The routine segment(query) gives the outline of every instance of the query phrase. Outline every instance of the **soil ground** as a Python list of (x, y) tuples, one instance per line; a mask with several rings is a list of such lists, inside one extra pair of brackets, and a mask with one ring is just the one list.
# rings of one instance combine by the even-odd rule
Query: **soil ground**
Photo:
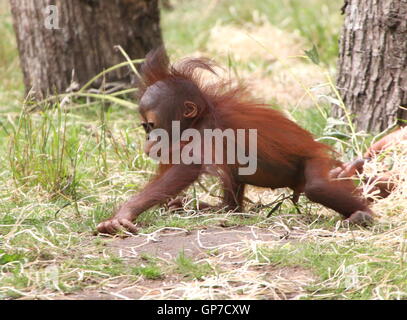
[[(207, 277), (200, 281), (187, 279), (182, 275), (172, 273), (159, 280), (150, 280), (142, 277), (130, 287), (128, 283), (117, 282), (109, 288), (86, 290), (78, 294), (67, 295), (60, 298), (67, 299), (129, 299), (194, 298), (198, 299), (210, 296), (217, 298), (222, 298), (222, 290), (227, 290), (230, 295), (231, 285), (241, 298), (288, 299), (296, 297), (302, 292), (302, 288), (313, 280), (311, 272), (297, 267), (293, 268), (286, 268), (274, 267), (270, 264), (248, 263), (247, 256), (247, 248), (261, 244), (277, 242), (281, 244), (287, 241), (261, 228), (244, 226), (230, 228), (212, 227), (204, 229), (189, 231), (180, 229), (164, 228), (152, 236), (138, 235), (123, 239), (115, 239), (108, 245), (109, 249), (130, 264), (140, 263), (143, 253), (154, 256), (163, 261), (173, 261), (182, 250), (185, 255), (195, 261), (216, 260), (216, 267), (223, 271), (218, 275)], [(226, 288), (222, 288), (219, 279), (223, 277)], [(244, 293), (245, 286), (250, 284), (250, 292)], [(254, 287), (262, 287), (261, 292), (253, 291)], [(256, 284), (259, 280), (265, 283)], [(217, 284), (212, 280), (217, 279)], [(276, 285), (273, 289), (274, 281)]]

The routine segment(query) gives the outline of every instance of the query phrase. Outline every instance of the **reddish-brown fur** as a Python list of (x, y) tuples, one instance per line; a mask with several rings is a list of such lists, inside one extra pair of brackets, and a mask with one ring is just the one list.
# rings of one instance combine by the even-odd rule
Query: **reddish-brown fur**
[[(148, 55), (142, 69), (143, 78), (139, 87), (140, 111), (143, 120), (157, 127), (169, 130), (171, 120), (181, 120), (181, 128), (212, 129), (257, 129), (258, 168), (255, 174), (248, 176), (242, 176), (237, 173), (237, 165), (214, 165), (210, 166), (177, 164), (171, 165), (161, 165), (157, 176), (147, 185), (143, 191), (126, 202), (113, 217), (97, 226), (100, 232), (113, 233), (121, 229), (126, 229), (132, 232), (136, 231), (133, 221), (144, 211), (153, 206), (162, 203), (175, 196), (192, 183), (204, 172), (208, 172), (219, 175), (224, 185), (224, 197), (221, 207), (238, 210), (242, 209), (244, 188), (246, 184), (272, 188), (288, 187), (294, 190), (296, 196), (303, 192), (311, 200), (322, 204), (337, 211), (354, 223), (369, 220), (372, 213), (363, 202), (352, 195), (352, 186), (346, 183), (331, 181), (328, 176), (329, 171), (336, 162), (330, 157), (330, 148), (314, 140), (311, 134), (287, 118), (283, 114), (252, 98), (244, 84), (235, 84), (230, 81), (211, 82), (205, 79), (200, 71), (205, 70), (216, 75), (214, 62), (206, 59), (186, 59), (173, 66), (168, 66), (168, 61), (163, 51), (156, 51)], [(192, 111), (186, 108), (192, 106)]]

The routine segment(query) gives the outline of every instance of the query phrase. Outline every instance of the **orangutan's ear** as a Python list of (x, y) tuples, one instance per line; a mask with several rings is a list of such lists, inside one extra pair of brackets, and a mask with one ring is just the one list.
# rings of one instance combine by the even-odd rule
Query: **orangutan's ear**
[(186, 118), (195, 118), (198, 114), (198, 107), (194, 102), (190, 101), (185, 101), (184, 104), (185, 109), (184, 112), (183, 116)]

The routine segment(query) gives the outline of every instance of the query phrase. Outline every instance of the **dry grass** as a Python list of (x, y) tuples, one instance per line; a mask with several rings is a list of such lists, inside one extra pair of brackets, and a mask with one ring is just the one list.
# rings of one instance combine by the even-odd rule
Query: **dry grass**
[[(386, 150), (385, 155), (378, 156), (370, 162), (365, 165), (365, 175), (368, 177), (375, 177), (387, 172), (391, 172), (391, 177), (390, 181), (396, 185), (396, 188), (387, 198), (377, 201), (373, 207), (377, 214), (380, 221), (390, 223), (407, 223), (407, 141), (405, 140)], [(372, 179), (362, 184), (362, 188), (365, 196), (375, 197), (378, 192), (373, 190), (373, 188), (376, 180)]]
[(264, 20), (261, 25), (246, 24), (242, 26), (218, 25), (211, 29), (207, 47), (210, 56), (229, 56), (238, 66), (243, 66), (238, 75), (246, 80), (253, 89), (254, 95), (283, 107), (310, 107), (314, 105), (314, 101), (305, 92), (304, 87), (310, 89), (314, 88), (315, 94), (327, 93), (327, 89), (321, 91), (321, 86), (326, 80), (324, 73), (321, 68), (311, 63), (304, 57), (305, 41), (299, 34), (283, 31)]

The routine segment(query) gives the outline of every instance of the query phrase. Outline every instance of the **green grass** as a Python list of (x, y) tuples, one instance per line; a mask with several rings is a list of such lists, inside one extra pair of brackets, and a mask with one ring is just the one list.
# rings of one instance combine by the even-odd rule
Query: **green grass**
[(133, 269), (134, 274), (141, 275), (147, 279), (154, 280), (165, 278), (161, 269), (155, 265), (149, 265), (147, 266), (143, 266), (137, 267)]
[(185, 255), (184, 251), (181, 251), (175, 260), (176, 267), (175, 271), (183, 275), (187, 278), (201, 280), (205, 276), (214, 272), (211, 267), (208, 263), (204, 262), (196, 262), (191, 258)]
[[(353, 242), (338, 244), (334, 243), (326, 244), (310, 243), (286, 244), (276, 248), (265, 248), (261, 249), (263, 257), (267, 258), (267, 262), (282, 267), (298, 267), (310, 269), (318, 277), (314, 284), (308, 287), (310, 294), (309, 298), (344, 299), (372, 299), (374, 290), (380, 295), (389, 299), (405, 299), (407, 295), (407, 270), (405, 266), (405, 257), (395, 255), (394, 251), (382, 246), (376, 246), (362, 242)], [(323, 282), (324, 286), (319, 285)]]
[(0, 73), (0, 112), (15, 112), (21, 108), (20, 98), (21, 100), (24, 93), (24, 89), (22, 79), (22, 74), (19, 65), (19, 59), (17, 54), (16, 45), (11, 17), (9, 13), (8, 6), (6, 1), (1, 1), (0, 4)]

